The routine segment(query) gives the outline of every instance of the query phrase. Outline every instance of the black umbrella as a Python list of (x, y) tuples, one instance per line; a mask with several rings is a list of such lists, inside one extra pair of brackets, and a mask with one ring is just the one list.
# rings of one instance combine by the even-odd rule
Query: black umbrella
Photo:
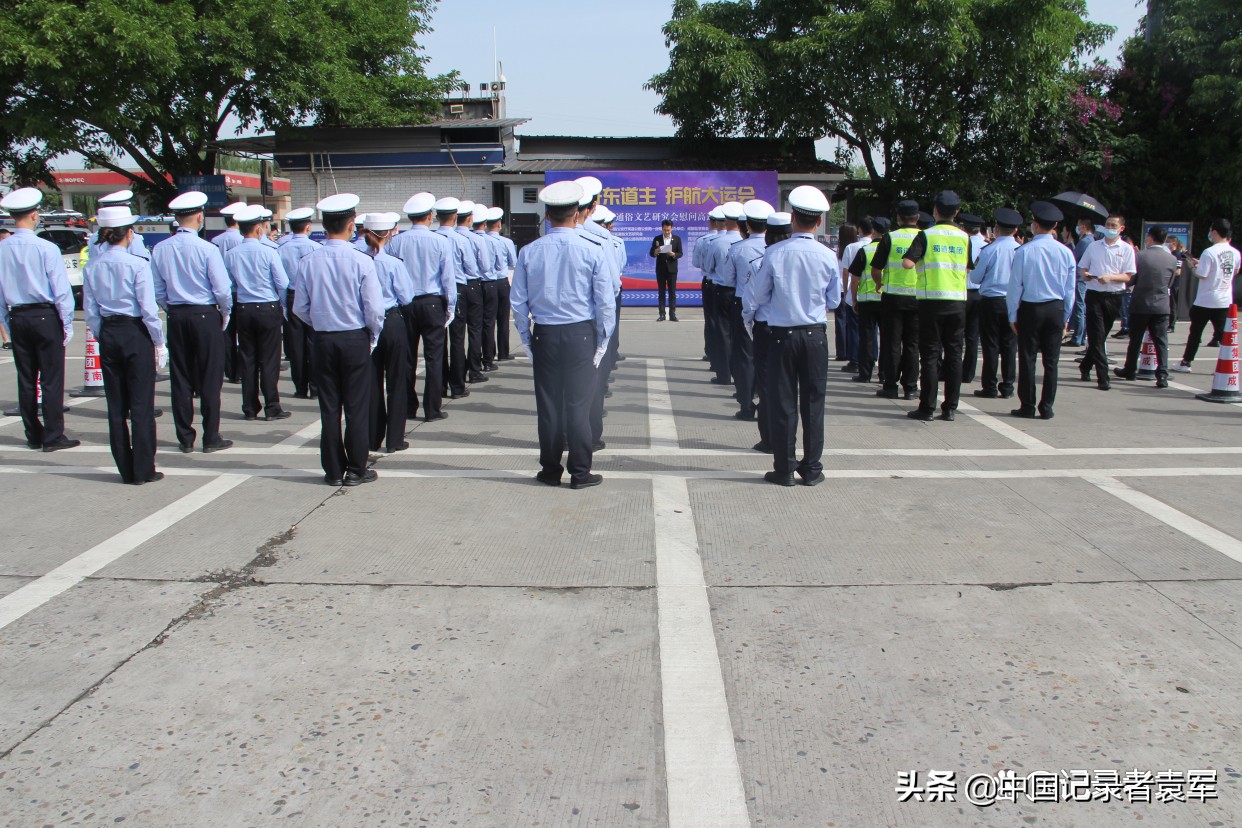
[(1056, 205), (1073, 218), (1090, 218), (1102, 223), (1108, 219), (1109, 211), (1099, 201), (1092, 196), (1072, 191), (1066, 191), (1047, 200)]

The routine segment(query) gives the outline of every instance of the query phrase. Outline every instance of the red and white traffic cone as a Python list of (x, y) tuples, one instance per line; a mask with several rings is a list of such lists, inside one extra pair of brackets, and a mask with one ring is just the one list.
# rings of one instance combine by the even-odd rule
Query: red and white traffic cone
[[(42, 408), (43, 398), (41, 383), (41, 373), (36, 373), (36, 410), (41, 413)], [(16, 417), (21, 415), (21, 410), (19, 405), (15, 405), (5, 409), (1, 412), (6, 416)], [(69, 411), (68, 406), (63, 406), (63, 412)]]
[(1242, 402), (1242, 391), (1239, 386), (1239, 358), (1237, 304), (1230, 306), (1224, 332), (1221, 339), (1220, 351), (1210, 393), (1196, 395), (1198, 399), (1221, 403), (1231, 403)]
[(1158, 363), (1156, 348), (1149, 332), (1145, 332), (1142, 344), (1139, 363), (1135, 379), (1144, 380), (1151, 380), (1155, 379)]
[(98, 343), (88, 326), (85, 335), (85, 355), (84, 382), (83, 386), (68, 393), (72, 397), (104, 397), (104, 385)]

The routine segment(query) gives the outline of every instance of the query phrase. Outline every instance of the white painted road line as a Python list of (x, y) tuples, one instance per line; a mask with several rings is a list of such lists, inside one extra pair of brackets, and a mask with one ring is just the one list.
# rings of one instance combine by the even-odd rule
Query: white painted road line
[(646, 368), (648, 420), (650, 447), (653, 452), (666, 452), (679, 449), (679, 440), (664, 361), (657, 359), (648, 360)]
[[(321, 420), (317, 418), (310, 424), (299, 431), (280, 442), (273, 448), (280, 449), (299, 448), (316, 439), (321, 435)], [(236, 449), (228, 449), (232, 452)]]
[(1035, 437), (964, 402), (959, 401), (959, 408), (975, 421), (1002, 436), (1028, 449), (1044, 450), (1054, 448)]
[(0, 599), (0, 630), (62, 593), (234, 488), (248, 479), (247, 475), (224, 474), (119, 533), (74, 558), (31, 583)]
[(668, 823), (671, 828), (741, 828), (750, 824), (711, 615), (686, 480), (663, 477), (652, 479), (655, 513), (658, 619), (665, 764), (667, 781)]
[(1145, 493), (1136, 490), (1116, 479), (1106, 476), (1085, 475), (1083, 479), (1135, 508), (1209, 547), (1237, 561), (1242, 562), (1242, 542), (1235, 538)]

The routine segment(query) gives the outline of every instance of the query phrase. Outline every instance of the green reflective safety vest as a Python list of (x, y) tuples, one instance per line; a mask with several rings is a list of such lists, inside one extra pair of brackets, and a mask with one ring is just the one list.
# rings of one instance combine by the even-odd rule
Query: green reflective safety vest
[(862, 249), (865, 259), (863, 274), (860, 278), (857, 290), (857, 302), (879, 302), (881, 298), (881, 292), (871, 275), (871, 264), (879, 244), (878, 238)]
[(883, 292), (892, 296), (916, 296), (918, 269), (905, 269), (902, 265), (903, 258), (920, 231), (915, 227), (901, 227), (890, 232), (891, 248), (888, 262), (883, 275)]
[(950, 300), (965, 301), (967, 297), (967, 284), (970, 256), (969, 236), (962, 229), (946, 224), (938, 224), (924, 231), (927, 241), (926, 252), (918, 268), (917, 298), (921, 300)]

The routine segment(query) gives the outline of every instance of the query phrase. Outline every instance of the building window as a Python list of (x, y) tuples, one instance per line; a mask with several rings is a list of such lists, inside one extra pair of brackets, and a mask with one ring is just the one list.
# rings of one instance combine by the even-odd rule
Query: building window
[(533, 204), (537, 203), (538, 188), (529, 187), (523, 189), (523, 203), (528, 204)]

